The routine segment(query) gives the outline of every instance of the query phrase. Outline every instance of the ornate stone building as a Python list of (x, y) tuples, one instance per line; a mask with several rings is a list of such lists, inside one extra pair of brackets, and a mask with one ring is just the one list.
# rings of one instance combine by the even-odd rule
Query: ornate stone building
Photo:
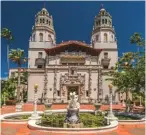
[[(117, 41), (116, 41), (114, 28), (112, 25), (112, 18), (110, 14), (102, 7), (98, 14), (95, 18), (91, 39), (91, 44), (86, 44), (85, 42), (77, 41), (66, 41), (56, 45), (56, 37), (55, 30), (53, 24), (53, 18), (44, 7), (35, 17), (35, 24), (32, 29), (32, 36), (30, 37), (29, 44), (28, 55), (29, 59), (28, 64), (28, 70), (29, 74), (28, 81), (28, 102), (34, 101), (34, 84), (38, 84), (39, 87), (38, 92), (38, 97), (41, 102), (67, 103), (69, 99), (69, 93), (75, 91), (79, 96), (79, 103), (100, 102), (105, 102), (109, 95), (109, 90), (108, 85), (110, 82), (104, 80), (108, 77), (103, 75), (103, 73), (113, 69), (112, 68), (118, 59)], [(113, 93), (114, 101), (117, 102), (122, 98), (116, 93), (114, 91), (115, 88), (113, 88)]]

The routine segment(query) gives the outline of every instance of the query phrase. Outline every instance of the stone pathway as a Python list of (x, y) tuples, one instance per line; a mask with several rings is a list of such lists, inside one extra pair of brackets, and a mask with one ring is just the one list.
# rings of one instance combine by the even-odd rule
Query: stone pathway
[[(78, 133), (73, 134), (67, 133), (68, 134), (62, 133), (64, 134), (57, 133), (53, 133), (45, 131), (31, 130), (27, 127), (27, 123), (18, 123), (2, 122), (1, 125), (1, 135), (97, 135), (97, 132), (96, 134), (90, 133), (76, 134)], [(114, 131), (106, 133), (98, 133), (98, 135), (145, 135), (145, 124), (131, 125), (124, 125), (120, 124), (118, 127), (118, 129)], [(15, 106), (6, 106), (1, 108), (1, 114), (10, 113), (15, 112)], [(32, 111), (33, 109), (33, 104), (24, 104), (23, 107), (23, 111)], [(56, 105), (58, 104), (54, 105), (52, 105), (51, 109), (65, 109), (67, 105), (65, 104)], [(85, 104), (81, 105), (81, 109), (89, 109), (93, 110), (96, 108), (92, 105), (83, 105)], [(43, 105), (38, 105), (38, 109), (39, 111), (43, 111), (45, 110), (45, 106)], [(101, 109), (104, 110), (108, 109), (110, 107), (106, 105), (107, 106), (101, 106)], [(113, 108), (122, 108), (122, 106), (120, 105), (113, 105)]]
[[(27, 123), (25, 124), (18, 124), (2, 122), (1, 127), (2, 127), (1, 131), (1, 135), (68, 135), (70, 134), (68, 134), (62, 133), (64, 134), (56, 133), (47, 132), (45, 131), (31, 130), (27, 127)], [(145, 125), (143, 124), (141, 125), (119, 125), (118, 129), (115, 131), (110, 132), (106, 133), (98, 133), (98, 135), (145, 135), (145, 130), (144, 130)], [(71, 135), (97, 135), (97, 133), (95, 134), (91, 133), (91, 134), (90, 133), (86, 133), (80, 134), (74, 133), (76, 134), (71, 134)]]

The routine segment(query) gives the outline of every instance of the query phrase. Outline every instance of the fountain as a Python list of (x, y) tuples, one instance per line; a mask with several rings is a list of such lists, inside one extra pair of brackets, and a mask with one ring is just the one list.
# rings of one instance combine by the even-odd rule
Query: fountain
[(67, 107), (67, 113), (64, 123), (64, 128), (81, 128), (83, 127), (83, 123), (80, 122), (79, 114), (80, 104), (78, 101), (78, 94), (77, 96), (75, 92), (71, 93), (70, 94), (70, 99), (71, 99), (68, 106)]

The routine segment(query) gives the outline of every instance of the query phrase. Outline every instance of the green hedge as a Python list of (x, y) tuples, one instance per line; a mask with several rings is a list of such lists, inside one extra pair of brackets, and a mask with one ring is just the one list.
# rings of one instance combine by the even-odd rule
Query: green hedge
[[(83, 113), (81, 114), (80, 115), (80, 120), (84, 125), (84, 127), (97, 127), (106, 125), (104, 120), (104, 116), (97, 114), (99, 115), (96, 115), (88, 113)], [(53, 114), (49, 115), (43, 115), (42, 118), (41, 123), (38, 125), (49, 127), (63, 127), (64, 122), (66, 115), (64, 114)]]

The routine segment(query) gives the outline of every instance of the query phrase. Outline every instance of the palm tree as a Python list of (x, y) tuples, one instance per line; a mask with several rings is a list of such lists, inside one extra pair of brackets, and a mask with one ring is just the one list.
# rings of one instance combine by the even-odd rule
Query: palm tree
[[(8, 28), (2, 28), (1, 33), (1, 37), (7, 40), (7, 41), (11, 41), (15, 38), (13, 38), (12, 33)], [(8, 56), (9, 50), (9, 43), (7, 43), (7, 60), (8, 70), (8, 74), (9, 72), (9, 60)]]
[(14, 50), (16, 49), (11, 49), (9, 55), (9, 59), (13, 61), (12, 62), (16, 63), (18, 67), (18, 80), (17, 95), (17, 100), (19, 103), (20, 99), (20, 87), (21, 81), (20, 83), (21, 69), (22, 64), (23, 64), (26, 62), (26, 58), (24, 56), (24, 50), (18, 49)]

